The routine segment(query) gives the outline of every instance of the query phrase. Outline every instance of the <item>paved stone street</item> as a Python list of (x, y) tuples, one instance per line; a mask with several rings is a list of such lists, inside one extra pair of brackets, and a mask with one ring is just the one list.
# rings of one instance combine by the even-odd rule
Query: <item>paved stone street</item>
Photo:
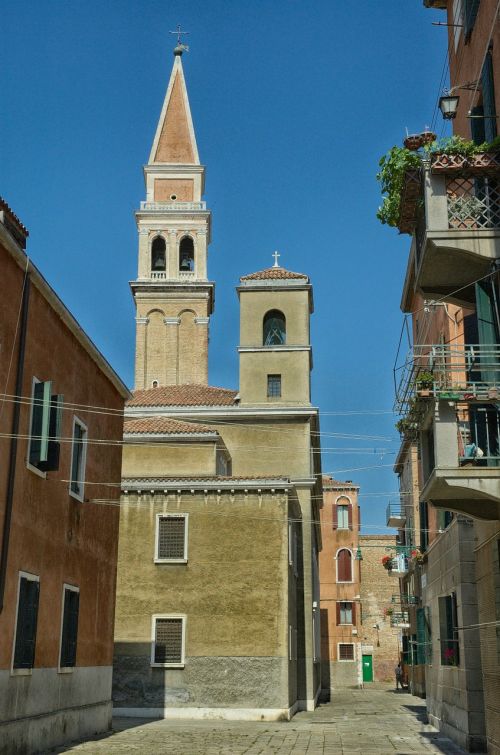
[(357, 753), (376, 755), (401, 755), (439, 753), (463, 755), (463, 751), (426, 723), (426, 711), (424, 701), (405, 692), (396, 693), (387, 687), (379, 686), (361, 690), (346, 690), (338, 694), (334, 702), (321, 705), (312, 713), (299, 713), (289, 722), (278, 723), (260, 722), (245, 723), (204, 721), (147, 721), (140, 719), (115, 719), (113, 734), (98, 739), (55, 750), (59, 752), (108, 754), (119, 753), (140, 753), (146, 755), (169, 753), (176, 755), (307, 755), (325, 754), (350, 755)]

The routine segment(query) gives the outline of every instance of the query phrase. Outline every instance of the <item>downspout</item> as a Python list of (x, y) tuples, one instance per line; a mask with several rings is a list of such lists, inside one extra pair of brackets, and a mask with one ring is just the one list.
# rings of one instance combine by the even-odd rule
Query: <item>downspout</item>
[(21, 401), (18, 399), (22, 394), (25, 348), (26, 343), (30, 288), (30, 275), (26, 272), (22, 296), (20, 330), (14, 405), (12, 421), (11, 438), (8, 472), (5, 511), (2, 538), (2, 547), (0, 559), (0, 614), (3, 610), (6, 579), (8, 554), (13, 503), (19, 427)]

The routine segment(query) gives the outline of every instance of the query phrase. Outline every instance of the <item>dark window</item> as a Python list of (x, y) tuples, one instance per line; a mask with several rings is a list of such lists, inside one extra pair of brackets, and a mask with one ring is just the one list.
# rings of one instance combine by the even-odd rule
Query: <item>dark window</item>
[(64, 592), (63, 619), (62, 630), (60, 660), (60, 667), (65, 668), (74, 667), (76, 664), (76, 657), (78, 626), (79, 604), (79, 592), (73, 589), (65, 587)]
[(425, 608), (416, 608), (416, 627), (417, 631), (416, 638), (416, 646), (415, 661), (417, 665), (421, 665), (425, 664), (427, 656), (427, 647), (430, 637), (426, 623)]
[(420, 546), (423, 551), (427, 549), (429, 540), (428, 537), (428, 503), (422, 500), (419, 504), (420, 532)]
[(487, 142), (493, 141), (497, 134), (495, 99), (493, 66), (491, 50), (487, 52), (481, 75), (482, 102), (484, 115), (484, 135)]
[(25, 577), (21, 577), (19, 585), (19, 598), (17, 616), (16, 633), (13, 668), (18, 669), (28, 669), (33, 667), (34, 663), (37, 623), (39, 595), (39, 581)]
[(164, 238), (158, 235), (153, 241), (151, 249), (151, 271), (166, 271), (166, 244)]
[(264, 315), (263, 326), (263, 346), (281, 345), (286, 343), (286, 319), (284, 314), (278, 310), (271, 310)]
[(52, 395), (52, 381), (35, 382), (33, 389), (31, 422), (28, 458), (31, 465), (43, 471), (56, 471), (59, 467), (60, 443), (60, 433), (63, 399), (62, 395)]
[(189, 272), (194, 270), (194, 246), (193, 239), (187, 235), (180, 241), (179, 258), (179, 267), (180, 271), (185, 271)]
[(474, 26), (479, 7), (480, 0), (462, 0), (463, 6), (464, 34), (464, 38), (466, 42), (469, 40)]
[(347, 549), (343, 549), (338, 552), (337, 559), (337, 566), (338, 582), (352, 582), (352, 556), (351, 552)]
[(85, 471), (86, 453), (86, 443), (87, 433), (86, 429), (79, 421), (75, 419), (73, 429), (72, 457), (70, 491), (79, 497), (83, 497)]
[(186, 516), (159, 516), (158, 521), (157, 559), (164, 560), (172, 559), (177, 560), (186, 558), (185, 540), (186, 530)]
[(439, 599), (440, 640), (441, 654), (441, 665), (454, 666), (459, 666), (459, 646), (457, 626), (457, 614), (456, 593), (450, 595), (441, 597)]
[(338, 647), (339, 649), (338, 654), (339, 652), (339, 660), (344, 661), (354, 660), (354, 648), (353, 644), (348, 644), (340, 643)]
[(267, 375), (267, 397), (281, 397), (281, 375)]
[(154, 663), (163, 664), (174, 664), (179, 665), (184, 662), (182, 637), (183, 633), (183, 618), (157, 618), (155, 621)]

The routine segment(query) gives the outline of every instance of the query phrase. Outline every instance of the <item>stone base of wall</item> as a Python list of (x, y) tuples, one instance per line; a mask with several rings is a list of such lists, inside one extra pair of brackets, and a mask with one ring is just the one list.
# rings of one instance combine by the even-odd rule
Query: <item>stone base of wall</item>
[(47, 750), (75, 739), (83, 738), (108, 731), (111, 727), (112, 705), (110, 697), (111, 689), (112, 670), (110, 666), (76, 667), (69, 673), (58, 673), (57, 668), (35, 668), (28, 674), (11, 674), (10, 670), (0, 670), (0, 755), (23, 755)]
[(50, 749), (78, 739), (85, 739), (97, 734), (105, 733), (111, 729), (112, 715), (112, 705), (110, 701), (76, 708), (65, 708), (51, 713), (0, 723), (0, 755), (28, 755), (35, 752), (45, 752)]
[(478, 735), (470, 735), (445, 722), (429, 712), (428, 717), (430, 724), (436, 728), (443, 734), (468, 752), (475, 753), (488, 753), (486, 737)]
[(121, 643), (116, 649), (113, 676), (113, 703), (116, 711), (148, 709), (153, 717), (166, 717), (166, 712), (185, 709), (190, 711), (187, 717), (206, 717), (203, 711), (232, 709), (242, 711), (262, 711), (262, 717), (272, 716), (272, 721), (288, 712), (296, 701), (289, 700), (288, 677), (289, 658), (274, 657), (187, 657), (183, 669), (157, 668), (150, 665), (150, 644), (137, 645), (127, 655), (119, 651), (124, 647)]

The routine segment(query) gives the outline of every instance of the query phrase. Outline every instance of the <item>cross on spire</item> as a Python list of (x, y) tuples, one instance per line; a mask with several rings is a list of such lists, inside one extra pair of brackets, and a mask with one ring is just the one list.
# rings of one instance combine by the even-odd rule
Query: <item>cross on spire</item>
[(280, 267), (279, 263), (278, 262), (278, 258), (281, 256), (279, 252), (277, 251), (275, 251), (272, 255), (274, 258), (274, 263), (273, 267)]
[(170, 31), (169, 33), (177, 35), (177, 45), (180, 46), (185, 47), (185, 45), (183, 45), (182, 38), (183, 35), (188, 35), (189, 33), (190, 32), (183, 31), (181, 30), (181, 26), (179, 23), (175, 31)]

